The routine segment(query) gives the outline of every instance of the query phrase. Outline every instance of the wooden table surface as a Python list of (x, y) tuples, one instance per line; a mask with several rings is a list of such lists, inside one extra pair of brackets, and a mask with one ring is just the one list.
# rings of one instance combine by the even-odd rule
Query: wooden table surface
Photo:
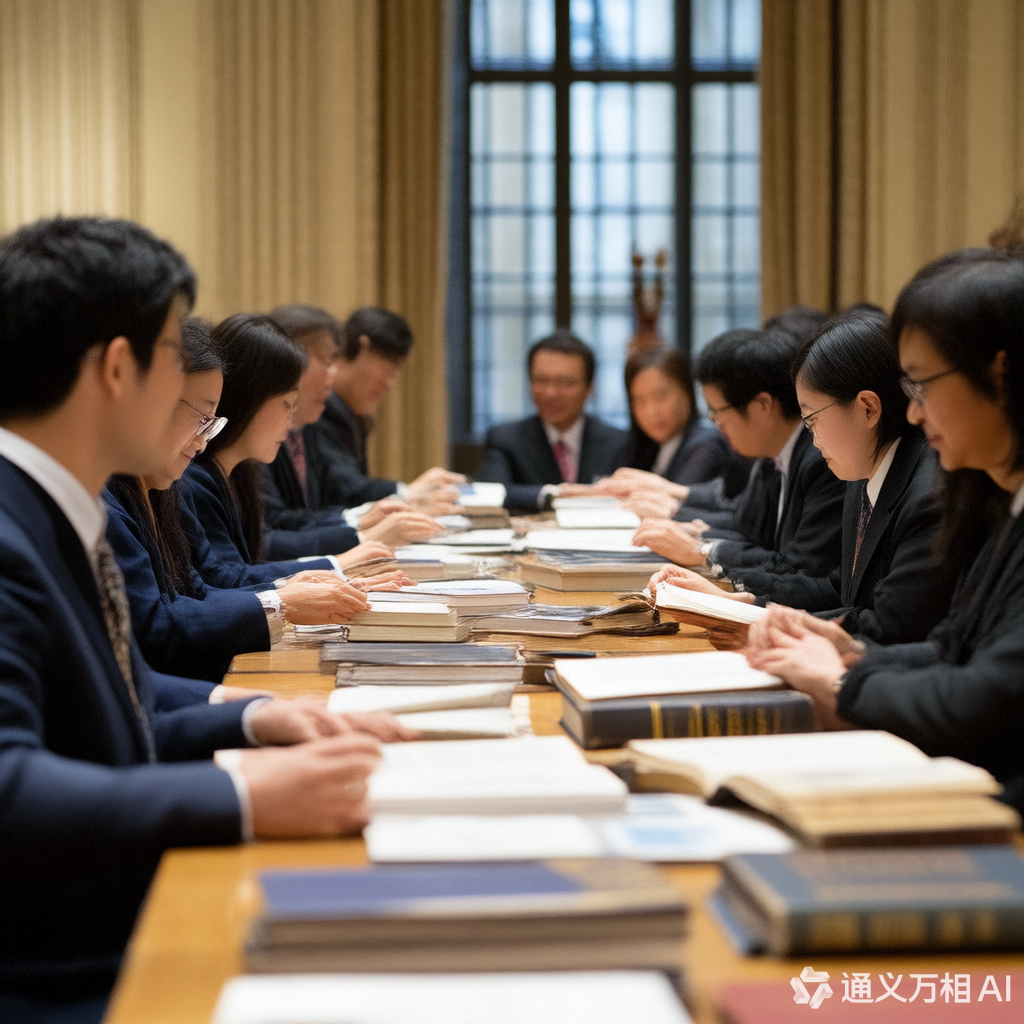
[[(165, 854), (141, 914), (105, 1020), (107, 1024), (208, 1024), (223, 982), (242, 971), (241, 945), (259, 902), (256, 874), (265, 868), (366, 864), (365, 847), (360, 837), (327, 841), (260, 842), (232, 847), (173, 850)], [(705, 909), (705, 899), (717, 883), (720, 871), (716, 865), (679, 865), (664, 868), (691, 905), (690, 933), (681, 957), (688, 981), (690, 1009), (697, 1024), (712, 1024), (718, 1020), (714, 1007), (715, 992), (724, 984), (739, 981), (772, 981), (788, 992), (790, 978), (800, 973), (807, 959), (739, 958), (729, 947)], [(972, 991), (979, 991), (985, 974), (1001, 975), (1024, 968), (1024, 955), (929, 954), (919, 956), (813, 957), (813, 968), (830, 972), (836, 999), (842, 995), (842, 972), (899, 973), (972, 973)], [(282, 694), (328, 693), (334, 680), (317, 672), (317, 651), (299, 650), (247, 655), (236, 658), (225, 684), (271, 689)], [(629, 639), (607, 636), (587, 638), (584, 648), (619, 654), (709, 649), (698, 631), (689, 630), (676, 637)], [(530, 694), (533, 730), (540, 735), (559, 733), (560, 697), (554, 693)], [(608, 595), (539, 591), (535, 599), (552, 603), (601, 603)], [(794, 1004), (793, 1020), (805, 1020), (811, 1010)], [(865, 1008), (864, 1021), (871, 1022), (871, 1012)]]

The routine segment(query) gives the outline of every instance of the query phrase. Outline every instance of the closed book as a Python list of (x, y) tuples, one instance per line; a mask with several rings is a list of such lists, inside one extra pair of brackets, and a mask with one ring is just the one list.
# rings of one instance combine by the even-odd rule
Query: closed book
[(478, 617), (472, 620), (474, 632), (523, 634), (559, 637), (577, 637), (600, 633), (617, 633), (629, 635), (645, 635), (649, 633), (675, 632), (679, 627), (674, 623), (660, 623), (656, 611), (643, 600), (636, 599), (609, 606), (566, 606), (532, 603), (512, 612)]
[(807, 732), (814, 730), (813, 702), (804, 694), (793, 691), (738, 692), (666, 695), (657, 697), (637, 697), (591, 701), (582, 699), (568, 686), (562, 688), (562, 727), (585, 749), (618, 746), (634, 739), (744, 735)]
[(530, 603), (530, 593), (525, 587), (510, 581), (486, 579), (424, 582), (414, 586), (406, 586), (396, 591), (373, 592), (373, 600), (375, 604), (383, 602), (400, 603), (434, 603), (443, 604), (463, 615), (498, 614), (523, 607)]
[(688, 916), (685, 901), (656, 869), (630, 860), (580, 860), (540, 862), (411, 866), (346, 869), (265, 871), (260, 876), (265, 908), (253, 924), (245, 950), (249, 970), (422, 970), (565, 969), (565, 964), (606, 968), (648, 966), (656, 969), (677, 970)]
[(992, 847), (947, 847), (856, 850), (800, 850), (785, 854), (744, 854), (725, 859), (722, 885), (717, 895), (732, 912), (735, 922), (749, 933), (753, 947), (777, 955), (902, 951), (1024, 950), (1024, 863), (1012, 845)]
[(389, 682), (399, 678), (402, 669), (409, 669), (411, 674), (429, 681), (454, 682), (456, 675), (469, 677), (470, 681), (516, 681), (521, 678), (524, 662), (513, 645), (491, 645), (456, 643), (430, 643), (397, 641), (388, 643), (325, 643), (321, 649), (319, 665), (321, 674), (336, 675), (340, 685), (344, 683), (342, 668), (360, 676), (357, 682)]
[(652, 576), (667, 564), (651, 554), (645, 554), (640, 560), (628, 557), (621, 561), (590, 557), (571, 557), (568, 553), (565, 557), (538, 556), (536, 561), (521, 561), (518, 566), (521, 577), (527, 582), (553, 590), (562, 591), (631, 591), (645, 588)]

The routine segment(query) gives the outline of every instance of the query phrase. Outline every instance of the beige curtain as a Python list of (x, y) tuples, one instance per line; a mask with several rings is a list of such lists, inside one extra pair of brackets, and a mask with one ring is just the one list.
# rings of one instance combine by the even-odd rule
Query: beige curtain
[[(1024, 189), (1024, 6), (1014, 0), (826, 0), (763, 0), (764, 42), (762, 69), (762, 214), (763, 310), (766, 316), (795, 301), (836, 308), (861, 300), (890, 306), (900, 288), (924, 262), (955, 247), (985, 243), (989, 233), (1005, 218)], [(839, 86), (833, 105), (833, 81)]]
[(443, 260), (442, 85), (445, 10), (441, 0), (0, 0), (0, 233), (45, 214), (89, 212), (134, 217), (180, 246), (200, 274), (199, 312), (216, 320), (238, 310), (265, 310), (287, 300), (320, 304), (343, 318), (359, 304), (384, 304), (408, 316), (417, 344), (401, 383), (382, 408), (371, 455), (374, 472), (405, 479), (446, 458), (445, 364), (442, 319), (445, 265)]

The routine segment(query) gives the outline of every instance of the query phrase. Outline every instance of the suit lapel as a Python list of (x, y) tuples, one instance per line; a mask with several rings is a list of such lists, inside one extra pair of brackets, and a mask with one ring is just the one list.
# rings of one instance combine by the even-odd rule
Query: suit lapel
[(541, 420), (539, 416), (533, 416), (527, 422), (527, 434), (530, 445), (534, 450), (537, 456), (537, 465), (543, 468), (543, 479), (551, 481), (562, 481), (562, 476)]
[[(843, 538), (841, 564), (841, 602), (844, 607), (852, 606), (854, 590), (853, 583), (853, 561), (855, 550), (860, 507), (866, 483), (864, 480), (847, 483), (844, 499), (842, 533)], [(862, 544), (861, 557), (858, 558), (858, 583), (863, 574), (863, 567), (866, 563)]]
[(795, 484), (802, 464), (812, 443), (810, 432), (805, 429), (801, 429), (794, 446), (786, 478), (781, 515), (776, 514), (777, 518), (777, 524), (773, 535), (774, 547), (779, 548), (779, 539), (793, 505), (796, 488)]

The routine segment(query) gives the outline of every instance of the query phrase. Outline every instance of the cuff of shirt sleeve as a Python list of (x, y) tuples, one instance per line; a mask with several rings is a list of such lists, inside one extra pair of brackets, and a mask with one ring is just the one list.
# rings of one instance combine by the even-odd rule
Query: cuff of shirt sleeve
[(234, 786), (240, 809), (241, 825), (241, 841), (246, 842), (254, 841), (254, 832), (251, 799), (247, 782), (240, 768), (241, 750), (221, 750), (216, 752), (214, 759), (216, 765), (228, 774)]
[(409, 492), (409, 485), (403, 482), (397, 482), (395, 494), (398, 498), (405, 499)]
[(251, 723), (252, 716), (259, 707), (273, 699), (273, 697), (258, 697), (250, 701), (243, 710), (241, 721), (241, 728), (246, 741), (253, 747), (259, 747), (261, 745), (252, 730)]
[(283, 634), (284, 618), (281, 597), (275, 590), (257, 592), (256, 596), (260, 602), (266, 614), (271, 646), (280, 640)]
[(703, 542), (700, 547), (700, 553), (704, 560), (705, 565), (713, 577), (717, 578), (722, 576), (724, 572), (723, 567), (715, 562), (715, 556), (719, 541), (712, 540)]
[(549, 507), (550, 500), (557, 496), (559, 492), (559, 485), (548, 484), (541, 487), (537, 500), (537, 505), (538, 509), (544, 509)]

